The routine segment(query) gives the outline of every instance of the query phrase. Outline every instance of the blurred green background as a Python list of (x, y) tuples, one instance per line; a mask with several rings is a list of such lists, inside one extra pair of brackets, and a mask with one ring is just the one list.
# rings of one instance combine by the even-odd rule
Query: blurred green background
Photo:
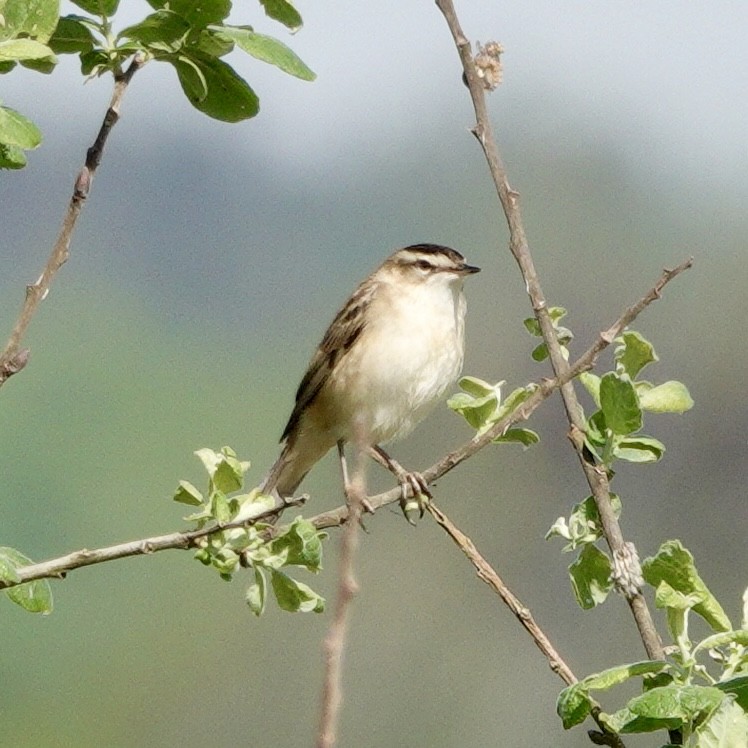
[[(273, 458), (298, 380), (328, 321), (356, 283), (390, 251), (407, 243), (433, 241), (457, 247), (485, 271), (469, 282), (467, 373), (516, 386), (549, 373), (528, 357), (534, 343), (520, 323), (530, 312), (482, 156), (468, 129), (474, 120), (444, 20), (430, 2), (300, 4), (306, 27), (288, 42), (320, 76), (310, 85), (242, 59), (236, 64), (260, 95), (262, 111), (255, 120), (231, 126), (208, 120), (187, 105), (169, 68), (150, 64), (134, 79), (73, 241), (72, 254), (30, 329), (31, 363), (1, 390), (0, 541), (37, 559), (179, 529), (184, 509), (169, 500), (178, 479), (203, 480), (193, 449), (228, 444), (254, 463), (249, 480), (258, 481)], [(658, 466), (621, 467), (614, 485), (624, 500), (623, 529), (646, 557), (665, 539), (679, 537), (694, 554), (703, 576), (737, 623), (745, 574), (746, 489), (745, 329), (748, 154), (745, 147), (748, 7), (743, 3), (481, 2), (457, 5), (467, 34), (483, 42), (496, 38), (505, 46), (505, 82), (489, 100), (513, 187), (518, 190), (538, 270), (551, 303), (567, 306), (577, 352), (655, 282), (661, 270), (693, 254), (696, 264), (636, 323), (662, 356), (647, 378), (686, 381), (697, 404), (686, 416), (649, 417), (647, 431), (665, 441), (669, 451)], [(50, 617), (34, 617), (4, 601), (0, 662), (2, 746), (309, 746), (313, 741), (322, 673), (321, 641), (331, 616), (290, 616), (273, 606), (257, 621), (243, 604), (244, 578), (225, 585), (181, 551), (83, 569), (54, 584), (56, 608)], [(583, 730), (564, 734), (553, 711), (559, 682), (523, 631), (429, 519), (410, 529), (395, 510), (370, 518), (357, 563), (360, 582), (346, 658), (340, 746), (588, 746)], [(572, 600), (560, 545), (542, 540), (551, 523), (587, 492), (567, 440), (560, 402), (553, 399), (530, 422), (544, 440), (527, 453), (510, 446), (485, 451), (440, 481), (435, 496), (533, 611), (577, 675), (644, 657), (627, 608), (620, 598), (586, 614)], [(65, 60), (50, 78), (22, 71), (3, 79), (2, 99), (40, 124), (46, 139), (24, 172), (1, 174), (0, 319), (9, 334), (24, 292), (44, 265), (84, 152), (96, 133), (111, 90), (107, 79), (82, 85), (73, 60)], [(443, 408), (392, 452), (408, 466), (423, 467), (471, 436), (466, 424)], [(312, 513), (341, 503), (337, 466), (330, 457), (306, 481)], [(311, 584), (333, 599), (339, 531), (327, 543), (326, 571)], [(144, 2), (123, 2), (122, 26), (148, 12)], [(250, 5), (259, 32), (285, 34)], [(371, 470), (372, 489), (389, 486), (386, 476)], [(660, 745), (653, 737), (629, 745)]]

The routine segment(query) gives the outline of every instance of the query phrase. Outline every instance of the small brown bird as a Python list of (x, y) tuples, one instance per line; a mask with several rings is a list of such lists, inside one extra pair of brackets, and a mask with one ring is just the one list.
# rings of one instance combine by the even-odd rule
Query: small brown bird
[(459, 252), (444, 246), (418, 243), (395, 252), (358, 286), (331, 323), (313, 357), (297, 391), (295, 406), (282, 436), (283, 451), (263, 482), (262, 493), (276, 493), (285, 499), (291, 497), (314, 464), (337, 444), (346, 478), (343, 444), (354, 441), (398, 476), (405, 500), (409, 485), (415, 494), (429, 492), (421, 476), (404, 471), (379, 445), (406, 436), (427, 413), (459, 375), (463, 366), (465, 303), (463, 284), (466, 276), (479, 272), (479, 268), (468, 264)]

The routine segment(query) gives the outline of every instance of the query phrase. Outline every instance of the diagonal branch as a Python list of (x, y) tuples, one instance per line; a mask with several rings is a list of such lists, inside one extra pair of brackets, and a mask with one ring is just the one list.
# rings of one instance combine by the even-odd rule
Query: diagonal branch
[[(529, 634), (548, 662), (551, 669), (568, 685), (574, 685), (578, 680), (568, 665), (558, 653), (547, 636), (535, 620), (531, 612), (512, 591), (476, 547), (471, 539), (460, 530), (443, 511), (432, 502), (428, 502), (426, 508), (440, 527), (449, 535), (475, 568), (478, 577), (490, 587), (502, 600)], [(600, 718), (601, 707), (595, 706), (591, 711), (592, 716), (602, 731), (594, 734), (599, 744), (614, 748), (625, 748), (622, 740), (608, 729)]]
[[(473, 132), (482, 147), (510, 232), (509, 248), (521, 271), (534, 312), (549, 351), (551, 364), (556, 377), (562, 380), (560, 391), (571, 430), (570, 436), (598, 509), (605, 537), (615, 561), (632, 557), (633, 547), (624, 540), (621, 528), (611, 505), (608, 477), (604, 469), (594, 463), (594, 459), (584, 447), (584, 423), (573, 385), (565, 376), (569, 369), (556, 336), (536, 269), (530, 251), (521, 215), (517, 194), (509, 185), (507, 174), (496, 143), (487, 109), (484, 89), (472, 57), (471, 45), (464, 34), (456, 14), (452, 0), (436, 0), (436, 4), (446, 20), (459, 54), (475, 112), (476, 122)], [(632, 587), (623, 591), (633, 615), (647, 654), (652, 659), (660, 659), (663, 655), (662, 644), (646, 602), (638, 588)]]
[(146, 60), (137, 54), (132, 60), (126, 71), (115, 75), (115, 84), (110, 104), (94, 143), (87, 151), (85, 163), (76, 179), (73, 191), (55, 244), (44, 268), (36, 282), (27, 286), (24, 303), (4, 349), (0, 355), (0, 387), (12, 375), (22, 370), (28, 362), (29, 350), (20, 348), (21, 342), (39, 305), (46, 297), (53, 279), (68, 259), (71, 238), (84, 203), (89, 193), (93, 177), (102, 157), (104, 147), (112, 129), (119, 119), (122, 99), (133, 76)]
[[(485, 447), (512, 426), (527, 419), (560, 385), (594, 366), (598, 356), (650, 303), (659, 298), (665, 286), (692, 265), (690, 258), (672, 270), (665, 270), (652, 288), (638, 301), (626, 309), (612, 325), (602, 332), (585, 352), (568, 370), (564, 376), (538, 382), (536, 391), (519, 408), (496, 423), (489, 431), (472, 439), (446, 455), (421, 473), (428, 483), (432, 483)], [(223, 524), (189, 532), (177, 532), (128, 542), (93, 550), (81, 550), (53, 559), (17, 569), (18, 581), (0, 580), (0, 589), (43, 578), (64, 578), (68, 571), (117, 559), (141, 555), (148, 555), (161, 550), (176, 549), (186, 550), (195, 547), (198, 540), (214, 532), (275, 516), (285, 506), (280, 502), (270, 509), (264, 510), (249, 517), (244, 516), (240, 522)], [(318, 529), (343, 525), (348, 517), (348, 507), (344, 505), (334, 510), (318, 514), (310, 519)], [(368, 498), (368, 503), (375, 510), (400, 500), (402, 487), (398, 486), (388, 491)]]

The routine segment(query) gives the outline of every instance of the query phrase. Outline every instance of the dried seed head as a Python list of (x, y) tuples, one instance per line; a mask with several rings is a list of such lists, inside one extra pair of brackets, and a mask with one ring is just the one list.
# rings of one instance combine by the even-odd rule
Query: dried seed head
[(477, 53), (474, 58), (477, 75), (481, 80), (485, 89), (492, 92), (502, 81), (503, 69), (502, 71), (501, 55), (504, 51), (503, 47), (494, 40), (483, 45), (477, 42)]

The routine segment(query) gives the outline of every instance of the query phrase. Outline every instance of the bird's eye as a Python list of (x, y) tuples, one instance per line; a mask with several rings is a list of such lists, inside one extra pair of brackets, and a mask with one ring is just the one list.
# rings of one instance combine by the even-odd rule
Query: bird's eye
[(432, 266), (431, 265), (427, 260), (418, 260), (415, 264), (417, 268), (424, 271), (429, 270), (430, 270)]

